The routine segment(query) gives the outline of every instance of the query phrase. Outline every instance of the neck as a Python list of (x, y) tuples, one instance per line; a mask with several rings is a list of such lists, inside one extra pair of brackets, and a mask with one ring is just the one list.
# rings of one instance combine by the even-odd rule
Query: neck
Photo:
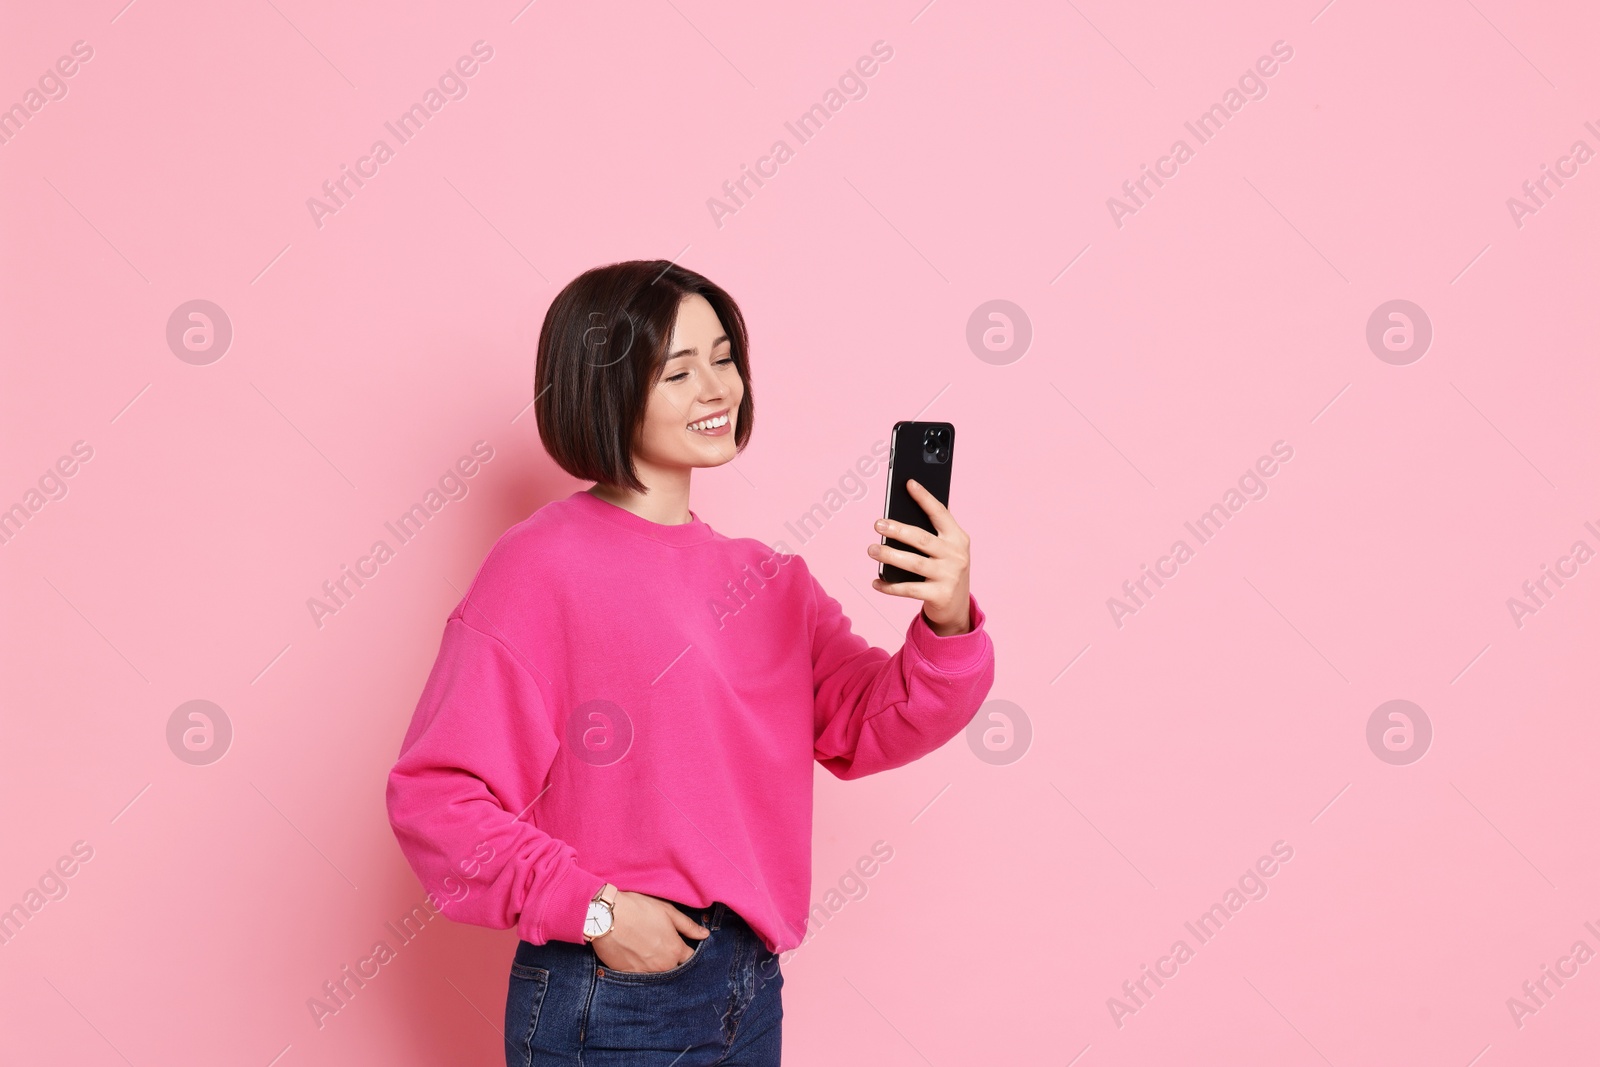
[(648, 491), (640, 493), (621, 486), (597, 484), (588, 490), (591, 494), (653, 522), (664, 525), (680, 525), (692, 521), (689, 511), (690, 470), (686, 468), (671, 470), (656, 468), (635, 459), (636, 474)]

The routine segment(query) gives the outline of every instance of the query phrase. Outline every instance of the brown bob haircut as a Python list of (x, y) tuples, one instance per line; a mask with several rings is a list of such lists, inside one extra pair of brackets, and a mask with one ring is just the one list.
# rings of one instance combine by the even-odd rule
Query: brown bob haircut
[(703, 276), (666, 260), (631, 260), (593, 268), (573, 279), (556, 297), (545, 314), (539, 338), (535, 374), (535, 412), (540, 439), (555, 463), (575, 477), (643, 493), (648, 488), (638, 480), (631, 447), (644, 420), (648, 399), (663, 370), (680, 302), (693, 293), (707, 299), (724, 327), (744, 390), (736, 418), (735, 450), (743, 451), (753, 429), (753, 402), (746, 327), (741, 310), (729, 294)]

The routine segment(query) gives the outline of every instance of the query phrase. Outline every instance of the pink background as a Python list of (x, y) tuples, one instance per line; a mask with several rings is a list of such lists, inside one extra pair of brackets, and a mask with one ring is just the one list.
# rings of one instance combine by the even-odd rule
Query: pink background
[[(0, 151), (5, 342), (0, 506), (11, 507), (80, 439), (94, 454), (0, 551), (5, 600), (0, 908), (19, 902), (78, 840), (94, 854), (0, 951), (0, 1060), (86, 1064), (495, 1064), (513, 934), (438, 921), (401, 947), (386, 928), (423, 897), (386, 824), (382, 789), (450, 609), (503, 529), (579, 486), (542, 455), (529, 405), (537, 325), (555, 292), (584, 268), (624, 258), (675, 257), (732, 290), (750, 318), (759, 419), (748, 451), (696, 480), (695, 509), (721, 532), (776, 541), (902, 418), (949, 419), (959, 430), (952, 510), (974, 539), (973, 580), (998, 651), (993, 699), (1016, 706), (1008, 751), (958, 738), (917, 765), (851, 784), (817, 770), (814, 900), (883, 840), (894, 857), (785, 964), (786, 1050), (792, 1064), (1553, 1064), (1594, 1058), (1600, 961), (1591, 960), (1519, 1028), (1506, 1001), (1600, 925), (1595, 693), (1600, 564), (1591, 560), (1519, 628), (1506, 602), (1580, 540), (1600, 550), (1595, 293), (1600, 161), (1590, 161), (1519, 228), (1505, 202), (1600, 124), (1592, 8), (1508, 3), (958, 4), (503, 3), (462, 5), (13, 4), (0, 43), (0, 105), (17, 101), (80, 39), (94, 54)], [(870, 642), (895, 649), (916, 605), (869, 589), (883, 472), (800, 550)], [(305, 605), (481, 439), (495, 457), (320, 630)], [(318, 229), (305, 204), (480, 39), (494, 57)], [(218, 704), (235, 732), (223, 760), (195, 767), (168, 748), (168, 719), (195, 698)], [(1367, 746), (1367, 719), (1389, 699), (1415, 701), (1434, 729), (1424, 757), (1396, 766)], [(1368, 317), (1395, 298), (1421, 306), (1435, 334), (1423, 358), (1396, 366), (1367, 346)], [(223, 358), (194, 366), (167, 345), (168, 317), (195, 298), (217, 303), (235, 332)], [(880, 39), (894, 54), (808, 144), (784, 129)], [(1294, 54), (1207, 145), (1184, 130), (1280, 39)], [(1208, 945), (1185, 930), (1279, 840), (1294, 853)], [(1184, 530), (1280, 440), (1294, 453), (1207, 545)], [(984, 361), (966, 342), (969, 317), (996, 298), (1023, 309), (1033, 342)], [(319, 1029), (306, 1002), (383, 937), (397, 957)], [(1105, 202), (1182, 136), (1196, 154), (1119, 228)], [(782, 137), (795, 156), (719, 228), (705, 202)], [(1106, 603), (1181, 537), (1196, 553), (1120, 628)], [(1182, 937), (1195, 955), (1119, 1027), (1106, 1003)]]

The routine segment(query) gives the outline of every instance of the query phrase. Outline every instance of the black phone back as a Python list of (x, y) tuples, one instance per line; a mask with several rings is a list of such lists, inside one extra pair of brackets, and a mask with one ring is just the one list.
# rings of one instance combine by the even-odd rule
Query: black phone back
[[(895, 424), (892, 434), (892, 447), (887, 483), (885, 517), (895, 522), (919, 527), (932, 533), (936, 532), (931, 520), (907, 490), (906, 480), (915, 479), (948, 507), (953, 461), (954, 426), (947, 422), (902, 421)], [(879, 577), (889, 583), (924, 581), (923, 576), (880, 561)], [(913, 547), (893, 538), (883, 538), (882, 542), (890, 547), (925, 555)]]

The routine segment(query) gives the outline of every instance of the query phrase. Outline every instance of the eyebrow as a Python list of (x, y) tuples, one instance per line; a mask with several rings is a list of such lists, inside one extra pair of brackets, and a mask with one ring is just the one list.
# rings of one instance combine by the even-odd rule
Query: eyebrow
[[(697, 347), (691, 347), (669, 354), (666, 361), (678, 358), (695, 355), (699, 352)], [(726, 334), (722, 334), (713, 340), (711, 347), (714, 349), (716, 346), (729, 340)]]

